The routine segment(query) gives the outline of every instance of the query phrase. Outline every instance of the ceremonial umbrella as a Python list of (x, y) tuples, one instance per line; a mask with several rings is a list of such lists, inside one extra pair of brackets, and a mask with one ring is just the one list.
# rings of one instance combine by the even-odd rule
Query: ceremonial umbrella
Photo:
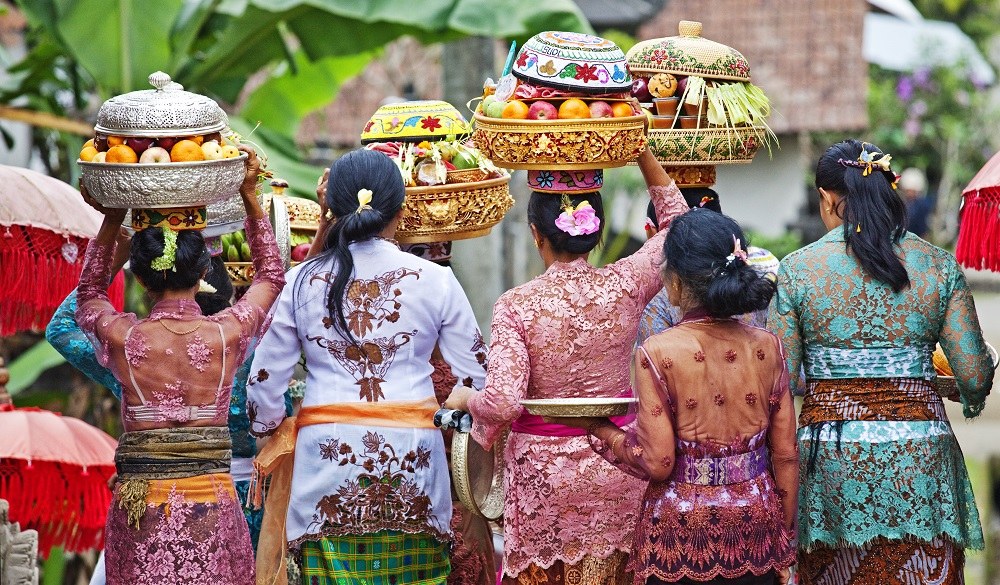
[(67, 551), (80, 552), (103, 547), (105, 523), (111, 500), (111, 492), (107, 482), (115, 472), (114, 457), (117, 442), (104, 432), (78, 419), (35, 408), (14, 408), (5, 386), (10, 375), (0, 359), (0, 427), (3, 431), (3, 438), (0, 442), (0, 499), (8, 500), (10, 521), (19, 523), (25, 529), (36, 529), (39, 535), (39, 554), (46, 557), (53, 546), (63, 546)]
[(955, 253), (956, 257), (963, 266), (975, 269), (986, 269), (1000, 273), (1000, 152), (998, 152), (980, 170), (963, 191), (963, 201), (960, 216), (960, 227)]
[[(11, 335), (20, 331), (43, 329), (60, 303), (78, 283), (88, 239), (96, 236), (102, 221), (102, 215), (86, 204), (76, 189), (59, 180), (24, 168), (0, 165), (0, 292), (0, 336)], [(123, 301), (124, 279), (119, 273), (109, 289), (112, 301), (120, 309)]]

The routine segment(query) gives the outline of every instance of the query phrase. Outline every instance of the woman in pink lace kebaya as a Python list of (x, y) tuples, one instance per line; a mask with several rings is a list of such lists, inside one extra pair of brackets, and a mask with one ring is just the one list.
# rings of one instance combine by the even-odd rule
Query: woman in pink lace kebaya
[(252, 544), (229, 471), (231, 444), (226, 421), (235, 371), (243, 362), (250, 338), (261, 336), (267, 325), (267, 314), (285, 281), (272, 230), (255, 197), (259, 165), (252, 151), (248, 151), (246, 176), (240, 191), (248, 214), (245, 227), (256, 269), (253, 285), (237, 304), (210, 317), (204, 317), (195, 299), (200, 279), (208, 269), (210, 257), (200, 232), (151, 227), (134, 234), (130, 259), (133, 272), (156, 302), (146, 320), (114, 310), (106, 294), (115, 241), (125, 210), (107, 209), (99, 235), (89, 245), (78, 293), (77, 323), (92, 340), (99, 361), (111, 370), (122, 386), (122, 417), (125, 430), (115, 455), (118, 477), (106, 530), (106, 569), (108, 585), (251, 585), (255, 583)]
[(639, 403), (635, 427), (624, 431), (607, 419), (551, 419), (564, 424), (585, 428), (594, 438), (594, 449), (623, 470), (649, 482), (644, 492), (630, 565), (636, 585), (703, 582), (732, 585), (771, 585), (788, 582), (788, 567), (795, 562), (798, 471), (795, 416), (780, 341), (768, 331), (740, 323), (734, 316), (765, 308), (775, 290), (774, 282), (758, 274), (748, 262), (744, 235), (734, 220), (715, 212), (697, 209), (675, 220), (666, 239), (664, 277), (671, 304), (680, 307), (684, 317), (677, 325), (647, 339), (636, 352), (634, 363), (635, 387)]
[[(598, 244), (603, 214), (599, 193), (574, 196), (566, 203), (557, 195), (535, 193), (528, 206), (532, 233), (547, 270), (542, 275), (501, 295), (494, 308), (490, 357), (485, 389), (480, 394), (457, 388), (446, 406), (469, 411), (474, 418), (473, 437), (486, 448), (492, 446), (507, 428), (513, 429), (506, 443), (503, 582), (508, 584), (565, 583), (608, 585), (628, 582), (625, 565), (638, 515), (642, 483), (615, 468), (591, 450), (584, 431), (546, 424), (524, 410), (518, 401), (525, 398), (608, 397), (629, 392), (629, 361), (643, 308), (662, 286), (658, 273), (665, 230), (647, 242), (637, 253), (600, 269), (588, 264), (587, 255)], [(638, 159), (663, 229), (688, 207), (679, 190), (648, 151)], [(581, 201), (587, 201), (594, 210), (581, 212)]]

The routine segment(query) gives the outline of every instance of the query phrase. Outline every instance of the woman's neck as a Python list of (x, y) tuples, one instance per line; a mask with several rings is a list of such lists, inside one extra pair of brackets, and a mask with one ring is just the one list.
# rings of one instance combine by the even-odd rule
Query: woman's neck
[(586, 260), (590, 253), (578, 254), (574, 254), (562, 252), (556, 252), (552, 251), (547, 247), (546, 247), (539, 251), (546, 269), (556, 262), (563, 263), (570, 263), (580, 259)]
[(194, 302), (198, 288), (197, 286), (190, 289), (170, 290), (166, 290), (161, 293), (156, 300), (156, 302), (165, 301), (165, 300), (170, 301), (189, 300)]

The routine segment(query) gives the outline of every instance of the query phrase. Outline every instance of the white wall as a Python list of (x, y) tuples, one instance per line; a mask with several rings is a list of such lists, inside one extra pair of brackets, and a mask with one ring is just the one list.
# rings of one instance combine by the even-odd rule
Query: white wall
[(748, 165), (719, 165), (717, 175), (717, 183), (714, 189), (719, 193), (723, 212), (737, 220), (742, 226), (768, 236), (776, 236), (786, 232), (788, 224), (798, 218), (806, 196), (806, 180), (808, 165), (814, 162), (805, 160), (796, 135), (779, 136), (780, 148), (772, 146), (771, 158), (765, 150), (757, 154), (753, 162)]

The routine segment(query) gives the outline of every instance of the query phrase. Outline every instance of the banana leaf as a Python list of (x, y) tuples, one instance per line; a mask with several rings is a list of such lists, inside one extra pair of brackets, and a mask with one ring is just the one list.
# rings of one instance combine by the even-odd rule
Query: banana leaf
[(8, 392), (13, 396), (31, 385), (46, 371), (51, 368), (65, 363), (65, 359), (45, 340), (41, 340), (16, 358), (8, 367), (10, 376), (10, 380), (7, 386)]

